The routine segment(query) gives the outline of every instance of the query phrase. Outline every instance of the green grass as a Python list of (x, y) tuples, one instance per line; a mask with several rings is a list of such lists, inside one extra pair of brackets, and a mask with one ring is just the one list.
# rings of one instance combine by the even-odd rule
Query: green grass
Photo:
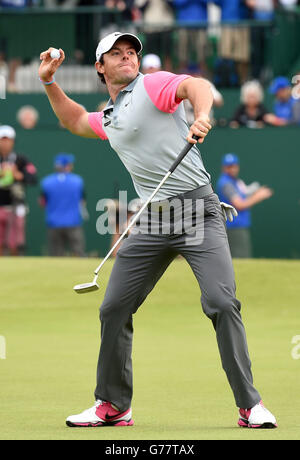
[(1, 258), (1, 270), (0, 335), (5, 336), (7, 347), (6, 360), (0, 360), (0, 439), (84, 439), (126, 440), (265, 439), (300, 439), (300, 424), (298, 419), (300, 411), (300, 360), (291, 359), (292, 337), (300, 334), (299, 304), (300, 292), (300, 262), (269, 260), (234, 261), (238, 296), (242, 303), (242, 314), (247, 333), (255, 385), (262, 395), (265, 404), (277, 417), (279, 426), (278, 430), (247, 430), (237, 427), (237, 412), (231, 391), (221, 366), (213, 327), (202, 311), (198, 286), (188, 265), (181, 259), (173, 263), (135, 316), (134, 323), (134, 398), (132, 403), (135, 426), (126, 428), (70, 429), (65, 426), (65, 419), (68, 415), (82, 411), (92, 405), (100, 337), (98, 311), (113, 261), (108, 262), (101, 273), (102, 291), (78, 296), (71, 290), (74, 284), (90, 281), (98, 261), (89, 259)]

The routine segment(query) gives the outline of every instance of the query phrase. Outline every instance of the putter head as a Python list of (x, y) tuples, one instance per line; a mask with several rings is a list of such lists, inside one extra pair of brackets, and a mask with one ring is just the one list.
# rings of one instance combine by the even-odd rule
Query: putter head
[(92, 283), (86, 283), (77, 285), (73, 288), (76, 293), (81, 294), (95, 291), (99, 289), (99, 285), (95, 282), (90, 282)]

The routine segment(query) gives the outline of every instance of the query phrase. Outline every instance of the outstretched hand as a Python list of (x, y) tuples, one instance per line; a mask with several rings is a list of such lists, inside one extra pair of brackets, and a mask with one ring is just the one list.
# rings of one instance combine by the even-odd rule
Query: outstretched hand
[(59, 49), (60, 54), (60, 58), (54, 59), (52, 59), (50, 55), (51, 51), (55, 48), (50, 47), (47, 51), (42, 52), (40, 55), (40, 60), (42, 61), (39, 68), (39, 75), (40, 79), (46, 82), (48, 82), (52, 80), (54, 75), (58, 68), (62, 63), (64, 61), (65, 57), (64, 51), (61, 49)]

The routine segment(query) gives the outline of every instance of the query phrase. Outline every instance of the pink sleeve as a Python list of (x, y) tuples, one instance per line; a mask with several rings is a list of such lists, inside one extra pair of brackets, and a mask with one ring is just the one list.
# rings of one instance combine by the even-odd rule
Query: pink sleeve
[(188, 75), (178, 75), (168, 72), (164, 71), (160, 71), (152, 74), (145, 75), (144, 80), (144, 85), (147, 92), (154, 105), (160, 110), (164, 112), (171, 113), (175, 111), (182, 100), (177, 98), (176, 97), (176, 92), (179, 85), (182, 81), (191, 77)]
[(99, 112), (95, 112), (89, 113), (88, 117), (88, 121), (90, 126), (95, 133), (103, 140), (107, 140), (108, 139), (106, 134), (103, 129), (102, 126), (103, 111)]

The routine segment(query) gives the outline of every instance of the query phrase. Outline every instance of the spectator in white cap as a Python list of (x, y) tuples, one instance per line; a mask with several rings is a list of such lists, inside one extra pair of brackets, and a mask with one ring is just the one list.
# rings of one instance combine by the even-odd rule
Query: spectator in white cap
[(158, 71), (162, 70), (162, 66), (161, 61), (159, 56), (155, 54), (148, 54), (143, 57), (141, 65), (143, 74), (147, 74), (154, 73)]
[(14, 149), (16, 134), (15, 129), (5, 124), (0, 127), (0, 174), (1, 178), (0, 187), (0, 256), (6, 248), (11, 255), (18, 255), (25, 245), (25, 218), (26, 214), (25, 195), (25, 184), (36, 184), (36, 170), (33, 164), (31, 163), (22, 155), (17, 154)]
[(4, 138), (14, 140), (16, 136), (16, 134), (15, 129), (8, 125), (0, 125), (0, 138), (2, 139)]

